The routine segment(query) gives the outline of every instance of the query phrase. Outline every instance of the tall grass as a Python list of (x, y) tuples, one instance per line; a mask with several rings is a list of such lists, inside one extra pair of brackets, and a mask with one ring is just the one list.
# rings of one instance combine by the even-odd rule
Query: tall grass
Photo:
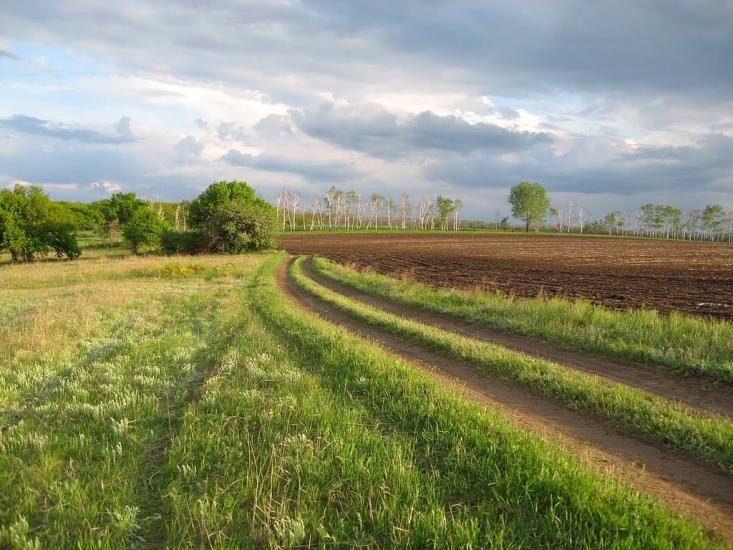
[[(131, 275), (137, 263), (117, 263), (108, 265), (119, 271), (127, 264), (127, 278), (122, 270), (116, 282), (81, 285), (72, 292), (66, 287), (26, 290), (14, 273), (3, 281), (8, 303), (15, 303), (13, 321), (0, 327), (3, 346), (0, 355), (0, 547), (113, 548), (138, 547), (159, 537), (163, 530), (163, 497), (157, 483), (172, 436), (176, 411), (185, 406), (188, 393), (209, 365), (212, 319), (222, 289), (203, 280), (147, 280)], [(34, 274), (34, 266), (26, 266), (27, 279), (53, 275), (53, 269), (44, 267)], [(168, 260), (148, 259), (146, 266), (164, 266)], [(251, 267), (257, 262), (238, 262)], [(65, 270), (65, 264), (57, 264), (56, 269)], [(232, 289), (238, 280), (231, 278)]]
[[(360, 448), (353, 449), (353, 461), (374, 456), (376, 475), (368, 491), (359, 488), (364, 466), (353, 469), (348, 460), (343, 463), (334, 503), (350, 502), (361, 493), (374, 499), (363, 512), (343, 520), (344, 525), (357, 520), (366, 532), (374, 533), (373, 546), (518, 547), (610, 547), (645, 548), (708, 545), (694, 528), (679, 521), (659, 505), (607, 478), (598, 477), (586, 466), (569, 458), (561, 449), (515, 427), (504, 416), (457, 397), (407, 365), (345, 331), (300, 310), (281, 295), (272, 280), (279, 261), (268, 261), (252, 280), (249, 295), (254, 308), (261, 314), (271, 334), (281, 335), (285, 348), (312, 380), (347, 405), (361, 411), (359, 421), (387, 441), (394, 441), (404, 449), (400, 462), (377, 455), (360, 455)], [(318, 393), (311, 410), (322, 421), (337, 422), (341, 409), (321, 408)], [(384, 530), (379, 520), (384, 516), (377, 506), (395, 506), (401, 521)], [(401, 487), (404, 472), (411, 472), (426, 485), (406, 492)], [(316, 525), (306, 524), (306, 531), (321, 543)], [(393, 473), (382, 473), (380, 468), (391, 466)], [(329, 444), (312, 440), (317, 447)], [(325, 512), (322, 519), (332, 518)]]
[[(698, 548), (713, 544), (698, 525), (681, 520), (667, 509), (566, 456), (562, 450), (516, 428), (503, 417), (458, 398), (379, 349), (299, 310), (277, 291), (272, 275), (284, 256), (190, 259), (148, 258), (91, 265), (72, 285), (61, 276), (53, 287), (54, 269), (32, 265), (0, 282), (8, 301), (1, 306), (14, 320), (0, 329), (5, 348), (0, 356), (0, 548), (365, 547), (591, 547)], [(60, 276), (69, 265), (55, 264)]]
[(729, 474), (733, 474), (733, 423), (719, 415), (694, 411), (652, 394), (567, 368), (549, 361), (530, 357), (503, 347), (463, 336), (396, 316), (347, 298), (320, 285), (304, 275), (301, 270), (304, 257), (300, 257), (292, 265), (291, 274), (300, 287), (361, 320), (389, 332), (443, 352), (458, 359), (469, 361), (501, 378), (556, 400), (569, 408), (598, 415), (622, 430), (655, 442), (665, 444), (689, 455), (712, 463)]
[(700, 375), (729, 383), (733, 381), (733, 323), (693, 317), (674, 312), (666, 316), (646, 309), (611, 310), (584, 300), (569, 300), (561, 298), (539, 299), (515, 298), (499, 292), (471, 292), (437, 288), (421, 283), (402, 281), (372, 272), (362, 272), (347, 268), (323, 258), (313, 258), (313, 269), (320, 274), (368, 293), (386, 298), (400, 303), (442, 313), (447, 313), (504, 330), (542, 337), (549, 341), (571, 348), (604, 354), (609, 356), (649, 363), (687, 375)]

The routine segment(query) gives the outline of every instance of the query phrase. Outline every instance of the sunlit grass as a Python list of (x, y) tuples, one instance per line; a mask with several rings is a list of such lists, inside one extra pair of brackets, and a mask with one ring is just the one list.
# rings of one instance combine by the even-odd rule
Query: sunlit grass
[(0, 270), (0, 342), (0, 548), (307, 547), (394, 546), (699, 547), (711, 544), (699, 526), (681, 520), (664, 507), (608, 478), (600, 477), (556, 447), (514, 427), (506, 418), (460, 399), (373, 346), (300, 310), (277, 291), (272, 274), (285, 256), (151, 257), (39, 263)]
[(601, 416), (613, 426), (658, 443), (664, 444), (703, 460), (712, 462), (728, 473), (733, 473), (733, 423), (719, 415), (691, 410), (656, 395), (565, 367), (546, 360), (531, 357), (488, 342), (467, 337), (397, 316), (340, 295), (317, 283), (302, 274), (302, 256), (292, 264), (291, 273), (299, 286), (329, 303), (368, 323), (392, 333), (443, 352), (459, 359), (469, 361), (501, 378), (556, 400), (570, 408)]
[(564, 346), (652, 364), (685, 374), (700, 375), (727, 382), (733, 382), (733, 323), (692, 317), (674, 312), (668, 315), (662, 315), (653, 310), (639, 309), (616, 311), (582, 300), (569, 300), (561, 298), (541, 299), (515, 298), (499, 292), (474, 292), (437, 288), (421, 283), (400, 280), (371, 272), (362, 272), (342, 266), (323, 258), (313, 258), (313, 268), (320, 274), (368, 293), (386, 298), (403, 304), (454, 315), (501, 329), (541, 337)]

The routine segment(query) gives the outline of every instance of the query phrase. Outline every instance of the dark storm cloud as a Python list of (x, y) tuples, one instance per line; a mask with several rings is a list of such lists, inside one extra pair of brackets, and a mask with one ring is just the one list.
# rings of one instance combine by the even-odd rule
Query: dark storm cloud
[(311, 136), (344, 148), (360, 151), (376, 157), (392, 159), (417, 153), (427, 154), (433, 151), (442, 151), (466, 153), (476, 151), (507, 152), (527, 149), (538, 143), (551, 142), (551, 135), (543, 133), (515, 132), (494, 125), (483, 123), (471, 124), (456, 116), (440, 116), (427, 111), (400, 119), (395, 115), (375, 106), (339, 108), (328, 103), (315, 108), (290, 113), (294, 123), (304, 132)]
[(15, 115), (8, 118), (0, 119), (0, 128), (5, 128), (18, 132), (64, 140), (71, 140), (84, 143), (99, 144), (119, 144), (132, 142), (136, 139), (130, 128), (130, 121), (129, 117), (122, 117), (115, 127), (119, 135), (107, 135), (94, 130), (66, 124), (57, 123), (34, 117), (22, 115)]
[[(514, 2), (457, 0), (453, 2), (381, 1), (353, 3), (334, 0), (314, 0), (294, 3), (256, 3), (220, 2), (215, 10), (203, 10), (198, 3), (163, 3), (131, 2), (107, 4), (90, 3), (85, 10), (62, 2), (41, 1), (33, 2), (11, 1), (0, 22), (0, 34), (12, 35), (24, 28), (25, 39), (53, 40), (101, 52), (119, 61), (156, 71), (162, 66), (192, 77), (214, 76), (216, 80), (257, 78), (283, 72), (335, 85), (373, 84), (374, 76), (388, 73), (394, 82), (404, 79), (438, 87), (446, 84), (503, 95), (527, 95), (549, 89), (568, 90), (687, 93), (692, 95), (727, 94), (733, 85), (733, 8), (728, 0), (668, 0), (612, 1), (559, 0), (543, 3), (519, 0)], [(149, 44), (166, 43), (166, 47), (149, 56)], [(298, 94), (306, 91), (282, 86), (276, 93)]]
[(635, 2), (588, 2), (584, 0), (559, 0), (543, 3), (526, 0), (473, 2), (469, 0), (442, 3), (432, 2), (427, 6), (420, 0), (356, 4), (335, 0), (315, 0), (308, 3), (318, 11), (329, 15), (332, 25), (346, 32), (367, 35), (390, 45), (390, 49), (409, 54), (414, 58), (430, 58), (436, 65), (445, 64), (464, 68), (475, 79), (509, 91), (515, 95), (520, 87), (525, 95), (547, 88), (599, 90), (656, 91), (728, 94), (733, 82), (731, 63), (733, 53), (733, 5), (727, 0), (687, 0), (672, 2), (664, 0), (643, 0)]
[(361, 174), (351, 165), (338, 162), (328, 163), (314, 162), (268, 154), (250, 155), (231, 148), (221, 159), (234, 165), (250, 167), (259, 170), (272, 172), (289, 173), (299, 175), (307, 180), (315, 182), (347, 182)]

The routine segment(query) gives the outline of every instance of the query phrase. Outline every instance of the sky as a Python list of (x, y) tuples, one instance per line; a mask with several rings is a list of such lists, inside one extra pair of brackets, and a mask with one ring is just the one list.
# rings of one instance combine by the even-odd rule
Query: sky
[(122, 191), (157, 200), (191, 199), (214, 180), (245, 179), (270, 201), (285, 187), (308, 199), (322, 194), (332, 185), (366, 194), (461, 197), (466, 218), (492, 219), (508, 211), (508, 188), (521, 181), (536, 181), (546, 186), (555, 207), (574, 201), (598, 217), (613, 209), (627, 210), (648, 202), (669, 204), (686, 210), (717, 202), (733, 209), (733, 0), (682, 0), (414, 1), (365, 2), (276, 0), (199, 2), (0, 0), (0, 188), (20, 183), (42, 186), (54, 199), (91, 201)]

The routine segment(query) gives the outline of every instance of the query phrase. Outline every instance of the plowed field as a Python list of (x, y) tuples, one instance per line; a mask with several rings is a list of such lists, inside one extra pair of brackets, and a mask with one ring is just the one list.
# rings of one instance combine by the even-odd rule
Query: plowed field
[(630, 239), (478, 234), (394, 234), (289, 235), (281, 238), (280, 247), (294, 254), (316, 254), (362, 269), (368, 268), (387, 275), (412, 278), (418, 281), (445, 287), (496, 289), (519, 296), (558, 295), (574, 298), (580, 297), (615, 308), (646, 307), (665, 312), (676, 310), (693, 314), (733, 319), (733, 246), (728, 244)]

